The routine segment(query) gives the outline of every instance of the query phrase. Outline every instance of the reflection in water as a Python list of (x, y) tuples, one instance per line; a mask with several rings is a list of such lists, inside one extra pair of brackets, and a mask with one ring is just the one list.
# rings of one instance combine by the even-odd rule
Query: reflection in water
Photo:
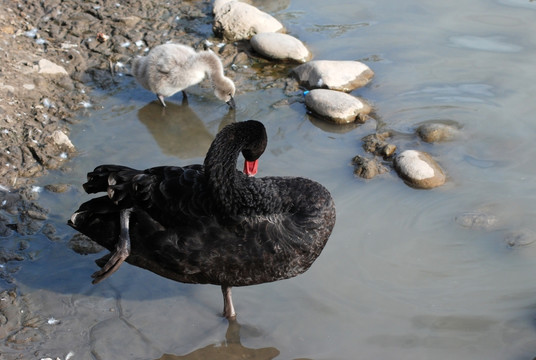
[(209, 359), (213, 360), (222, 359), (228, 360), (239, 359), (266, 360), (273, 359), (280, 354), (279, 350), (274, 347), (261, 348), (257, 349), (248, 348), (242, 345), (240, 339), (240, 331), (241, 325), (235, 320), (230, 320), (225, 339), (226, 340), (219, 344), (212, 344), (185, 355), (180, 356), (167, 354), (156, 360), (194, 360)]
[(164, 154), (177, 157), (181, 159), (187, 159), (199, 157), (204, 157), (214, 137), (206, 128), (204, 123), (188, 105), (186, 100), (180, 105), (169, 102), (164, 109), (157, 101), (149, 103), (138, 111), (138, 118), (148, 129), (158, 144)]
[(335, 38), (340, 36), (350, 31), (363, 27), (370, 26), (370, 23), (366, 22), (360, 22), (362, 23), (342, 24), (315, 24), (310, 31), (313, 32), (318, 32), (330, 34), (330, 37)]
[(343, 124), (337, 124), (328, 120), (319, 119), (313, 115), (307, 114), (308, 118), (313, 125), (328, 133), (334, 133), (343, 134), (349, 132), (363, 124), (356, 121), (351, 123)]
[(290, 4), (290, 0), (273, 0), (269, 1), (261, 0), (253, 0), (249, 2), (253, 5), (253, 6), (258, 7), (264, 11), (272, 14), (276, 12), (284, 10), (288, 8)]

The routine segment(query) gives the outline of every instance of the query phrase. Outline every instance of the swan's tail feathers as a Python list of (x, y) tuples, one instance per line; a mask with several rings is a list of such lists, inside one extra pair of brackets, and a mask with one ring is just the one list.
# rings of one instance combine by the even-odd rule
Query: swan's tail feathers
[(80, 230), (89, 225), (94, 219), (107, 214), (113, 215), (117, 214), (121, 210), (114, 204), (113, 204), (107, 196), (102, 196), (90, 200), (82, 204), (79, 208), (71, 217), (68, 222), (69, 225), (78, 230)]
[(128, 188), (129, 188), (131, 184), (130, 183), (126, 183), (116, 184), (114, 183), (109, 186), (107, 190), (108, 197), (116, 204), (119, 205), (121, 201), (125, 199), (127, 196), (128, 192)]
[(118, 215), (120, 210), (118, 206), (111, 202), (108, 196), (97, 197), (82, 204), (78, 210), (71, 216), (67, 223), (68, 225), (102, 245), (108, 248), (111, 246), (112, 248), (119, 233), (119, 226)]
[(136, 170), (123, 166), (117, 165), (102, 165), (87, 174), (87, 182), (83, 184), (84, 190), (88, 193), (108, 192), (108, 185), (113, 185), (122, 182), (121, 180), (131, 177), (133, 172), (137, 173)]

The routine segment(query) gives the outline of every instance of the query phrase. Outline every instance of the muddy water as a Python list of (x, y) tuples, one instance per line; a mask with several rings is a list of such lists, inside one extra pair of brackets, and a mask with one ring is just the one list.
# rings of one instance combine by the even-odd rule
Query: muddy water
[[(277, 3), (271, 11), (285, 23), (290, 33), (307, 43), (317, 59), (364, 60), (377, 74), (369, 86), (354, 92), (375, 104), (377, 120), (353, 129), (338, 130), (308, 117), (301, 102), (286, 106), (272, 106), (284, 97), (280, 89), (255, 90), (237, 95), (238, 109), (234, 114), (199, 87), (191, 90), (188, 105), (183, 105), (180, 93), (168, 101), (170, 107), (164, 111), (130, 78), (124, 78), (114, 92), (100, 94), (96, 103), (71, 136), (81, 155), (71, 161), (72, 171), (52, 174), (41, 182), (74, 184), (70, 191), (62, 194), (40, 193), (42, 203), (51, 209), (49, 219), (57, 223), (59, 242), (37, 239), (35, 260), (21, 268), (14, 282), (37, 303), (41, 315), (59, 320), (36, 352), (40, 355), (64, 358), (72, 350), (78, 359), (244, 359), (371, 359), (530, 359), (536, 356), (536, 330), (533, 319), (536, 314), (536, 243), (529, 244), (534, 238), (536, 148), (532, 145), (536, 127), (533, 114), (535, 109), (536, 3), (526, 0), (429, 2), (425, 1), (341, 1), (335, 2), (297, 0)], [(214, 134), (227, 123), (252, 118), (262, 120), (268, 128), (269, 146), (262, 160), (259, 176), (276, 174), (307, 176), (327, 185), (336, 200), (338, 216), (336, 228), (321, 257), (305, 275), (277, 283), (234, 289), (239, 324), (230, 327), (219, 315), (223, 303), (217, 286), (178, 284), (126, 264), (107, 281), (92, 287), (89, 275), (98, 268), (92, 262), (103, 254), (80, 256), (65, 245), (73, 233), (64, 223), (78, 204), (88, 198), (80, 189), (87, 171), (102, 163), (119, 163), (136, 167), (200, 162)], [(427, 192), (409, 188), (392, 172), (368, 182), (354, 178), (349, 160), (361, 151), (360, 139), (379, 128), (396, 130), (394, 141), (400, 150), (411, 148), (427, 151), (434, 156), (450, 176), (447, 185)], [(418, 123), (440, 119), (458, 122), (462, 127), (462, 135), (454, 141), (432, 145), (421, 142), (413, 133)], [(466, 219), (484, 218), (488, 225), (468, 227)], [(507, 246), (514, 233), (526, 245)]]

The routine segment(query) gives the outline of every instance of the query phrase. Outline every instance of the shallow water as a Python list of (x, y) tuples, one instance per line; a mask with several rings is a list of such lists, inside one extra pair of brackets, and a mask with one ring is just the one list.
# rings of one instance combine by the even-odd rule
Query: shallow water
[[(279, 88), (237, 94), (238, 109), (235, 114), (200, 87), (192, 90), (188, 105), (182, 105), (180, 93), (168, 100), (169, 108), (164, 111), (153, 101), (154, 97), (126, 77), (114, 92), (103, 94), (71, 136), (81, 154), (69, 162), (73, 171), (51, 174), (40, 183), (68, 183), (74, 186), (67, 194), (40, 193), (42, 204), (51, 209), (49, 219), (57, 225), (60, 241), (54, 242), (40, 238), (30, 239), (36, 258), (17, 271), (14, 282), (38, 304), (41, 315), (61, 320), (40, 351), (63, 358), (72, 350), (78, 359), (231, 359), (236, 358), (277, 359), (532, 359), (536, 354), (536, 279), (536, 244), (508, 247), (504, 238), (519, 230), (534, 236), (536, 149), (533, 145), (536, 78), (536, 3), (526, 0), (429, 2), (425, 1), (343, 1), (296, 0), (273, 2), (270, 8), (292, 34), (306, 43), (317, 59), (362, 60), (376, 72), (372, 84), (352, 92), (374, 103), (376, 119), (356, 128), (339, 131), (307, 116), (303, 104), (271, 107), (285, 96)], [(82, 256), (67, 248), (67, 242), (74, 232), (63, 224), (80, 203), (89, 198), (81, 189), (87, 171), (102, 163), (119, 163), (134, 167), (201, 162), (213, 136), (227, 123), (252, 118), (264, 121), (270, 138), (258, 175), (300, 175), (322, 182), (333, 194), (337, 207), (337, 225), (322, 255), (307, 273), (294, 279), (233, 290), (240, 331), (231, 327), (219, 315), (223, 303), (217, 286), (179, 284), (126, 264), (108, 280), (94, 287), (89, 276), (97, 268), (93, 261), (104, 254)], [(380, 128), (399, 132), (394, 141), (399, 149), (420, 149), (432, 154), (449, 175), (445, 186), (427, 191), (410, 189), (392, 172), (367, 182), (354, 177), (350, 163), (352, 156), (362, 153), (360, 139)], [(430, 145), (418, 140), (413, 131), (421, 122), (438, 119), (453, 120), (462, 125), (462, 136), (452, 142)], [(490, 229), (469, 229), (461, 226), (460, 217), (467, 213), (483, 213), (498, 222)]]

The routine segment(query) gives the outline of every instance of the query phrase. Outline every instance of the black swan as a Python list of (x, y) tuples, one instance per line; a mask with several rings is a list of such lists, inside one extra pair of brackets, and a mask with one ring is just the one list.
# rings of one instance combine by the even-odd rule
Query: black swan
[[(249, 120), (228, 125), (217, 134), (208, 151), (203, 165), (191, 165), (182, 167), (164, 166), (141, 170), (115, 165), (101, 165), (88, 174), (88, 180), (83, 186), (87, 193), (107, 192), (107, 195), (87, 201), (73, 214), (68, 224), (108, 249), (111, 253), (102, 268), (93, 274), (93, 283), (97, 283), (114, 273), (124, 261), (179, 282), (221, 285), (224, 298), (224, 316), (230, 319), (236, 317), (231, 296), (231, 287), (259, 284), (293, 277), (306, 271), (323, 250), (335, 224), (336, 214), (333, 199), (326, 188), (311, 180), (298, 177), (253, 177), (258, 159), (264, 151), (267, 143), (266, 129), (261, 122)], [(244, 173), (235, 168), (240, 151), (245, 158)]]

